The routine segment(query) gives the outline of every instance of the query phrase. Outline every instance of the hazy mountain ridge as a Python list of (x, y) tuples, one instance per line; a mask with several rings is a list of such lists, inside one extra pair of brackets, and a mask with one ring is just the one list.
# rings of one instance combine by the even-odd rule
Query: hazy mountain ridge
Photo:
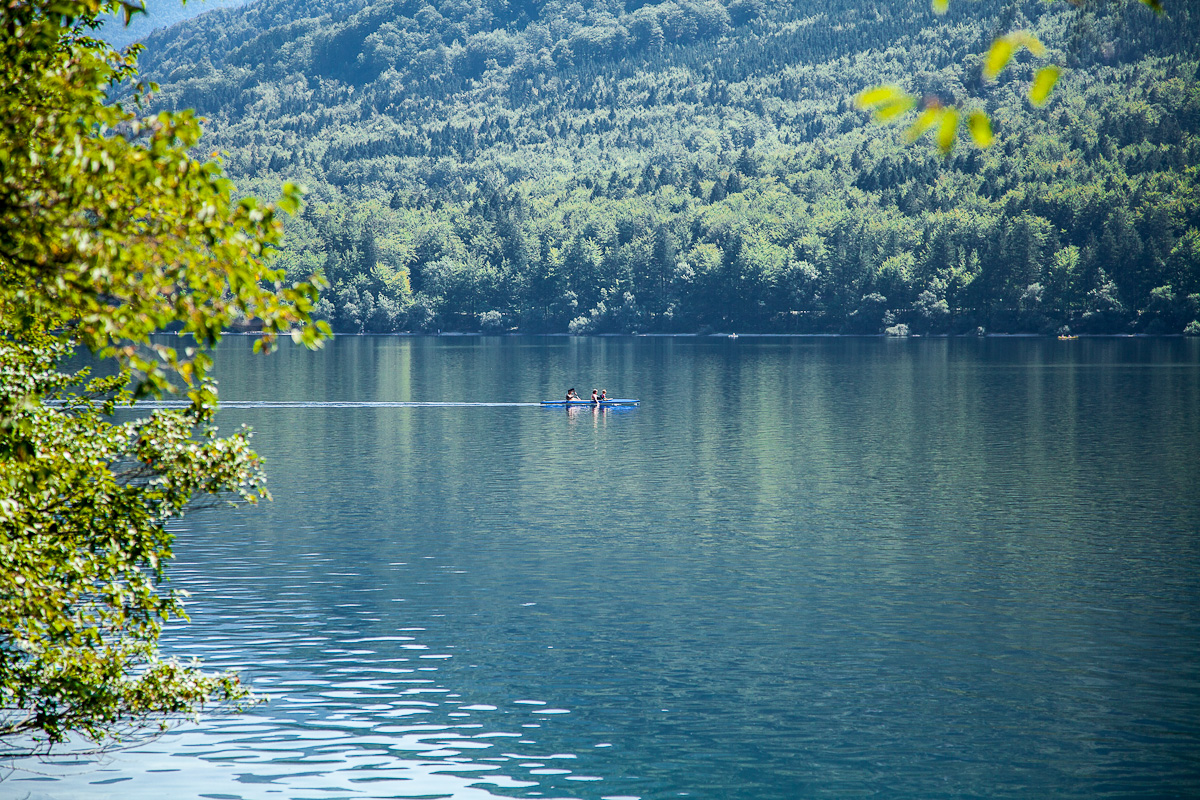
[[(1200, 314), (1196, 296), (1194, 169), (1197, 154), (1196, 19), (1185, 5), (1166, 23), (1132, 3), (1117, 13), (1082, 12), (1064, 3), (956, 3), (946, 19), (934, 18), (925, 2), (663, 3), (658, 4), (445, 2), (259, 2), (152, 36), (143, 71), (164, 85), (161, 103), (199, 108), (210, 120), (206, 146), (228, 150), (228, 168), (242, 187), (268, 194), (279, 177), (301, 178), (315, 190), (310, 208), (294, 227), (287, 263), (297, 271), (321, 267), (335, 284), (324, 309), (341, 329), (478, 326), (541, 329), (693, 329), (706, 325), (764, 329), (877, 330), (906, 322), (915, 330), (1051, 330), (1067, 323), (1088, 329), (1177, 329)], [(948, 161), (868, 121), (849, 101), (856, 91), (885, 79), (959, 103), (978, 98), (998, 124), (998, 146), (983, 152), (963, 144)], [(996, 84), (983, 86), (978, 76), (981, 55), (998, 29), (1033, 28), (1071, 69), (1048, 110), (1030, 109), (1023, 95), (1034, 65), (1026, 55)], [(1112, 262), (1099, 243), (1133, 227), (1135, 267)], [(1015, 270), (1006, 240), (1026, 240)]]
[(123, 14), (107, 18), (99, 36), (116, 47), (124, 47), (145, 38), (156, 30), (170, 27), (184, 21), (214, 10), (236, 7), (255, 0), (192, 0), (186, 4), (178, 0), (146, 0), (147, 13), (133, 15), (129, 26), (125, 26)]

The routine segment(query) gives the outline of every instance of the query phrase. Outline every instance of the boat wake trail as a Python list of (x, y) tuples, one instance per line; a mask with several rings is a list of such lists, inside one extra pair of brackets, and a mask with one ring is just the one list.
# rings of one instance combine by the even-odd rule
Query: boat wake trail
[[(349, 408), (412, 408), (435, 407), (538, 407), (540, 403), (520, 402), (444, 402), (422, 401), (264, 401), (220, 400), (219, 407), (223, 409), (256, 409)], [(139, 401), (134, 405), (135, 409), (178, 409), (190, 407), (188, 401)]]

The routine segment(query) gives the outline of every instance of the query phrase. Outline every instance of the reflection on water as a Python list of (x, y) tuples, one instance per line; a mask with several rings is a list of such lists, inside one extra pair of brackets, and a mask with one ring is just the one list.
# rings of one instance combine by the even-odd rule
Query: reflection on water
[[(84, 769), (52, 764), (3, 785), (35, 797), (634, 797), (779, 798), (881, 794), (891, 797), (1036, 796), (1141, 797), (1200, 794), (1200, 345), (1188, 340), (937, 340), (411, 339), (354, 337), (315, 355), (292, 349), (262, 360), (235, 339), (220, 354), (223, 424), (251, 423), (268, 462), (275, 502), (260, 509), (194, 516), (180, 529), (173, 581), (193, 593), (192, 624), (170, 628), (163, 642), (172, 653), (243, 672), (269, 701), (239, 717), (215, 717)], [(575, 384), (642, 398), (639, 408), (526, 408)]]
[[(234, 670), (253, 677), (254, 690), (265, 703), (244, 714), (206, 717), (134, 750), (85, 759), (55, 758), (34, 768), (36, 775), (18, 773), (11, 782), (31, 797), (108, 796), (184, 797), (321, 797), (353, 788), (353, 797), (493, 797), (498, 790), (537, 787), (547, 774), (582, 783), (601, 780), (574, 770), (575, 754), (548, 752), (527, 735), (568, 710), (539, 699), (516, 699), (502, 707), (474, 701), (440, 684), (437, 665), (454, 657), (454, 646), (432, 643), (424, 626), (393, 627), (383, 620), (403, 618), (383, 604), (406, 602), (381, 588), (352, 586), (359, 573), (342, 571), (320, 552), (298, 553), (287, 562), (245, 556), (245, 545), (236, 537), (209, 552), (220, 566), (177, 561), (174, 580), (197, 596), (188, 611), (204, 624), (172, 627), (164, 637), (178, 658), (203, 657), (209, 668)], [(321, 586), (331, 587), (326, 603), (313, 601)], [(404, 573), (408, 564), (395, 561), (383, 568)], [(382, 625), (390, 634), (373, 634)]]

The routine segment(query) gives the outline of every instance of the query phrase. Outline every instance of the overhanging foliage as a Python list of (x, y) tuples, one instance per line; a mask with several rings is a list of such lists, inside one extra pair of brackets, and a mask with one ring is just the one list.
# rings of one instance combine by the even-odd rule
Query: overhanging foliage
[[(145, 86), (134, 85), (126, 104), (108, 103), (110, 92), (135, 80), (136, 48), (119, 53), (89, 36), (97, 16), (131, 6), (112, 0), (6, 0), (0, 8), (0, 757), (28, 753), (77, 733), (102, 742), (123, 730), (246, 696), (234, 675), (208, 675), (157, 655), (156, 642), (165, 620), (183, 614), (181, 599), (164, 585), (172, 538), (168, 524), (206, 497), (254, 502), (265, 495), (260, 460), (249, 447), (248, 432), (221, 438), (213, 422), (217, 398), (206, 350), (234, 320), (255, 320), (266, 349), (281, 332), (314, 346), (323, 329), (308, 324), (318, 288), (313, 281), (289, 286), (265, 261), (282, 234), (276, 208), (247, 198), (236, 202), (218, 164), (193, 160), (187, 150), (200, 139), (199, 123), (191, 112), (140, 114)], [(191, 408), (156, 411), (147, 419), (117, 423), (111, 414), (143, 395), (186, 389)], [(116, 376), (99, 378), (61, 366), (79, 345), (116, 362)], [(278, 208), (298, 210), (300, 189), (285, 185)], [(180, 348), (152, 335), (169, 329), (190, 344)]]

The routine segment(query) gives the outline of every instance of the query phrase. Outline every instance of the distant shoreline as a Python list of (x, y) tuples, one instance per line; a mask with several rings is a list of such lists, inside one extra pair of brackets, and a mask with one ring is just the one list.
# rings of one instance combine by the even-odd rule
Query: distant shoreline
[[(482, 338), (549, 337), (570, 338), (678, 338), (701, 339), (734, 339), (795, 338), (806, 339), (827, 338), (903, 340), (908, 339), (1035, 339), (1060, 340), (1057, 334), (1012, 333), (958, 334), (912, 334), (905, 336), (893, 336), (886, 334), (797, 333), (742, 333), (738, 332), (720, 333), (594, 333), (590, 334), (511, 332), (495, 333), (442, 331), (438, 332), (351, 333), (347, 332), (334, 332), (334, 337), (357, 337), (460, 338), (465, 337)], [(1200, 338), (1176, 334), (1115, 333), (1111, 334), (1072, 334), (1069, 340), (1084, 339), (1175, 339)], [(252, 330), (228, 330), (222, 332), (222, 336), (257, 336), (261, 332)]]

